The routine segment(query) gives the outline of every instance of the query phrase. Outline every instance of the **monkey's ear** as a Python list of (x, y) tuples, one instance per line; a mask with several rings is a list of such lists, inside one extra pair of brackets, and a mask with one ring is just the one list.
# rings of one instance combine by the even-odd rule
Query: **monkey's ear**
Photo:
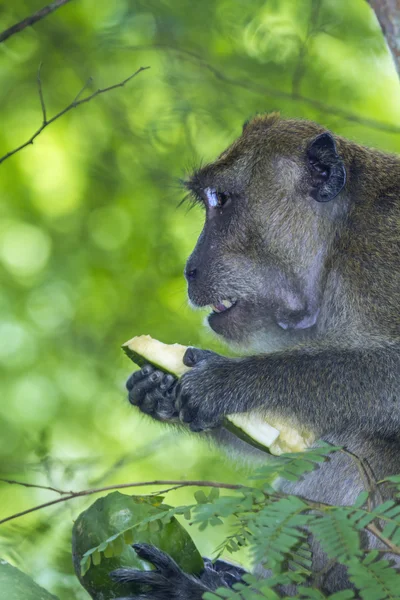
[(343, 188), (346, 182), (346, 172), (344, 164), (342, 160), (337, 153), (336, 144), (334, 139), (330, 133), (326, 132), (317, 136), (310, 144), (307, 150), (307, 154), (312, 180), (311, 196), (318, 202), (327, 202), (335, 198)]

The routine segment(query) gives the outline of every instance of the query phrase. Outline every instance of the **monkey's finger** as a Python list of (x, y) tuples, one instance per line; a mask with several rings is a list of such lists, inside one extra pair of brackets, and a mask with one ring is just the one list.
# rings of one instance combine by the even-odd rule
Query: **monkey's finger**
[(178, 379), (173, 376), (174, 375), (166, 374), (163, 379), (159, 387), (160, 391), (166, 391), (170, 389), (177, 380)]
[(165, 585), (165, 578), (166, 577), (155, 571), (142, 571), (134, 569), (124, 568), (120, 568), (113, 571), (109, 574), (112, 579), (120, 583), (134, 583), (140, 585), (145, 585), (158, 586)]
[(147, 393), (153, 389), (158, 386), (164, 375), (161, 371), (154, 371), (149, 375), (145, 377), (133, 386), (129, 393), (128, 398), (130, 403), (134, 405), (140, 405), (143, 401)]
[(126, 387), (129, 392), (141, 379), (142, 379), (150, 374), (154, 371), (154, 367), (152, 365), (148, 364), (147, 364), (139, 370), (131, 374), (126, 383)]
[(153, 416), (157, 411), (159, 392), (157, 388), (156, 390), (152, 390), (145, 395), (143, 399), (139, 405), (141, 411), (146, 414)]
[(208, 350), (204, 350), (193, 347), (189, 347), (186, 351), (183, 358), (183, 362), (186, 366), (191, 367), (195, 366), (195, 365), (204, 360), (213, 356), (218, 356), (213, 352)]
[(181, 573), (181, 569), (173, 559), (169, 555), (152, 545), (144, 543), (133, 544), (133, 547), (138, 556), (142, 559), (152, 563), (155, 567), (165, 575), (172, 574), (170, 575)]

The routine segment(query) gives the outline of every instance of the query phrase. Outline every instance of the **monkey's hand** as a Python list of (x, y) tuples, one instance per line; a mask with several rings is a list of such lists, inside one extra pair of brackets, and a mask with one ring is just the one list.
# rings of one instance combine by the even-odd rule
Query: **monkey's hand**
[(200, 600), (205, 592), (229, 585), (240, 580), (240, 576), (245, 572), (241, 569), (230, 568), (222, 568), (220, 572), (209, 561), (205, 561), (205, 567), (200, 579), (184, 573), (172, 558), (157, 548), (148, 544), (141, 543), (133, 546), (139, 557), (153, 564), (156, 570), (144, 571), (128, 568), (120, 568), (109, 574), (113, 580), (126, 584), (132, 584), (132, 596), (119, 600)]
[[(202, 350), (190, 347), (186, 352), (183, 359), (184, 364), (193, 368), (179, 379), (154, 368), (150, 365), (146, 365), (131, 375), (126, 384), (131, 404), (138, 406), (141, 411), (158, 420), (187, 424), (191, 430), (197, 432), (212, 429), (220, 425), (229, 408), (232, 413), (232, 400), (229, 385), (223, 386), (224, 377), (228, 375), (233, 365), (230, 364), (233, 359), (226, 358), (208, 350)], [(217, 385), (219, 379), (222, 385)]]
[(234, 412), (241, 412), (241, 406), (235, 406), (236, 389), (231, 387), (230, 374), (235, 368), (235, 359), (225, 357), (210, 351), (189, 347), (183, 358), (184, 364), (192, 368), (179, 379), (176, 385), (176, 405), (179, 415), (179, 420), (188, 425), (193, 432), (199, 432), (213, 429), (221, 425), (224, 417), (228, 414)]
[(177, 379), (171, 375), (155, 369), (152, 365), (147, 364), (130, 376), (126, 384), (129, 402), (137, 407), (144, 413), (158, 420), (164, 421), (175, 422), (179, 422), (179, 414), (176, 408), (176, 403)]

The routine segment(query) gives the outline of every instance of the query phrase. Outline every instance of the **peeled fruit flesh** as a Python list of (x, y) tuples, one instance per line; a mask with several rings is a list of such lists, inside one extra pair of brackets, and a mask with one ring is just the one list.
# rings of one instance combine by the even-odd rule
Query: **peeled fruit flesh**
[[(264, 417), (256, 413), (238, 413), (226, 416), (224, 426), (233, 433), (251, 445), (275, 455), (279, 455), (286, 452), (299, 452), (304, 450), (314, 442), (313, 436), (305, 430), (301, 431), (280, 420), (275, 418), (271, 415), (267, 422)], [(147, 335), (135, 337), (123, 344), (122, 348), (129, 358), (139, 366), (149, 363), (158, 369), (172, 374), (178, 377), (191, 370), (183, 362), (183, 357), (188, 347), (178, 344), (165, 344)]]

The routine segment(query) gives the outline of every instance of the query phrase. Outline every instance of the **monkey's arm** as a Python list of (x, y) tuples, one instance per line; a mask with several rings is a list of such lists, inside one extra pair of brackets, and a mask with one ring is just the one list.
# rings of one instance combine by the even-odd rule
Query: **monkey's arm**
[(136, 380), (130, 387), (130, 402), (139, 405), (141, 409), (156, 418), (179, 421), (187, 423), (192, 431), (203, 431), (218, 426), (225, 415), (237, 412), (257, 411), (263, 414), (285, 418), (311, 430), (318, 438), (335, 431), (342, 431), (349, 426), (360, 429), (367, 433), (390, 435), (397, 432), (400, 424), (400, 350), (397, 345), (368, 349), (308, 348), (274, 354), (233, 359), (191, 348), (186, 353), (184, 363), (194, 367), (177, 381), (170, 378), (165, 383), (165, 377), (157, 371), (147, 375), (141, 375), (145, 368), (136, 375)]
[(180, 419), (196, 431), (214, 427), (224, 415), (234, 412), (258, 411), (262, 414), (287, 418), (310, 429), (318, 438), (327, 433), (344, 430), (348, 425), (374, 434), (390, 435), (398, 432), (400, 421), (400, 350), (397, 345), (368, 349), (308, 348), (268, 355), (233, 359), (212, 355), (203, 357), (202, 352), (191, 349), (190, 362), (196, 366), (182, 378), (177, 385), (177, 399)]

